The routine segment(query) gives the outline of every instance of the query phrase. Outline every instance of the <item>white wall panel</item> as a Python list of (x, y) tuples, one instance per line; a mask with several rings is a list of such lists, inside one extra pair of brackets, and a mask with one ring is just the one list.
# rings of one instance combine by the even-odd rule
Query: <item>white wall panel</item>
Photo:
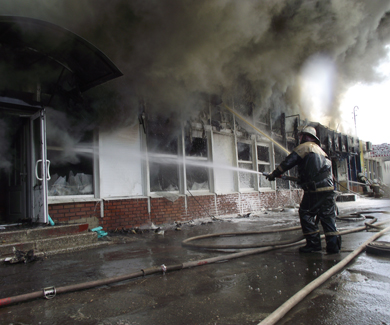
[(230, 136), (218, 134), (213, 134), (213, 159), (214, 163), (215, 187), (215, 193), (227, 193), (235, 191), (234, 180), (235, 171), (228, 168), (234, 167), (234, 138)]
[(139, 125), (122, 129), (114, 133), (99, 133), (99, 140), (100, 190), (101, 197), (130, 196), (142, 195), (142, 178), (140, 152), (140, 148)]

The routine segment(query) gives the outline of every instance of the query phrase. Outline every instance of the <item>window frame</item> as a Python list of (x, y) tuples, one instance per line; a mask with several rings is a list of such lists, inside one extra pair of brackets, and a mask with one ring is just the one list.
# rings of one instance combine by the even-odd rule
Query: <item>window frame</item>
[[(92, 185), (93, 193), (87, 194), (58, 195), (50, 195), (48, 186), (48, 203), (62, 202), (73, 201), (83, 201), (98, 198), (99, 194), (97, 180), (98, 151), (97, 148), (97, 134), (96, 130), (92, 130), (92, 145), (85, 145), (85, 142), (81, 142), (70, 150), (75, 153), (90, 154), (92, 155), (91, 162), (92, 166)], [(47, 145), (47, 151), (64, 151), (63, 147)], [(50, 176), (52, 173), (49, 168)], [(69, 148), (66, 149), (69, 150)]]
[[(272, 172), (275, 168), (275, 164), (274, 147), (273, 143), (269, 142), (261, 141), (256, 141), (255, 145), (256, 147), (256, 156), (255, 154), (256, 162), (256, 168), (257, 172), (261, 173), (259, 169), (259, 165), (268, 166), (269, 166), (269, 172)], [(263, 192), (271, 191), (275, 190), (275, 182), (269, 182), (270, 186), (264, 187), (266, 186), (262, 187), (260, 185), (260, 181), (261, 177), (265, 177), (265, 176), (258, 174), (257, 181), (257, 183), (256, 183), (258, 191)], [(258, 147), (268, 147), (269, 162), (259, 160), (258, 153)]]
[[(256, 191), (257, 174), (253, 173), (249, 173), (251, 178), (252, 178), (253, 186), (251, 187), (243, 187), (241, 186), (242, 182), (240, 180), (240, 173), (245, 173), (239, 170), (244, 169), (239, 164), (248, 165), (252, 166), (249, 170), (256, 172), (257, 172), (257, 169), (255, 169), (254, 163), (253, 140), (249, 140), (240, 138), (236, 138), (236, 146), (237, 164), (237, 168), (239, 169), (237, 173), (238, 183), (238, 188), (240, 192), (243, 191)], [(238, 147), (239, 147), (238, 143), (248, 144), (250, 149), (250, 159), (252, 160), (240, 160), (239, 158)]]

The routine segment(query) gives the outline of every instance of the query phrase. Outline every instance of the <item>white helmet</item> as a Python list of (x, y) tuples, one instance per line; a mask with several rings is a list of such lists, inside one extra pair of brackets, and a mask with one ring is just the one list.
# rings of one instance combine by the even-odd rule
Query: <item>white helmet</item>
[(314, 127), (310, 126), (305, 126), (300, 132), (300, 134), (308, 134), (315, 138), (318, 145), (319, 143), (320, 145), (320, 141), (318, 137), (317, 138), (316, 129)]

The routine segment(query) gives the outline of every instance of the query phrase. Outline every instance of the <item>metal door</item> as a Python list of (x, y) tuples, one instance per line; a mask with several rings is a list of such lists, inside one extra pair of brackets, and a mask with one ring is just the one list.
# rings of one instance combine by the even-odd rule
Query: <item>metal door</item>
[(47, 191), (48, 186), (46, 182), (50, 179), (49, 168), (51, 163), (47, 160), (46, 139), (46, 118), (45, 109), (42, 109), (30, 117), (30, 135), (31, 161), (30, 165), (32, 169), (30, 173), (31, 187), (30, 203), (32, 214), (32, 218), (33, 222), (48, 223), (48, 214)]

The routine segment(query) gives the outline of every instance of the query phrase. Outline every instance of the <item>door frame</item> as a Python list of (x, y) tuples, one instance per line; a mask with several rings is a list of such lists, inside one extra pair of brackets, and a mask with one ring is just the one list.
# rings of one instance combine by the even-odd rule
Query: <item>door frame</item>
[(42, 108), (30, 117), (30, 143), (28, 144), (29, 160), (29, 164), (30, 168), (29, 175), (30, 182), (29, 187), (29, 196), (28, 194), (30, 211), (33, 222), (49, 224), (48, 211), (48, 186), (47, 182), (50, 178), (49, 169), (50, 162), (47, 159), (46, 128), (46, 112), (44, 108)]

